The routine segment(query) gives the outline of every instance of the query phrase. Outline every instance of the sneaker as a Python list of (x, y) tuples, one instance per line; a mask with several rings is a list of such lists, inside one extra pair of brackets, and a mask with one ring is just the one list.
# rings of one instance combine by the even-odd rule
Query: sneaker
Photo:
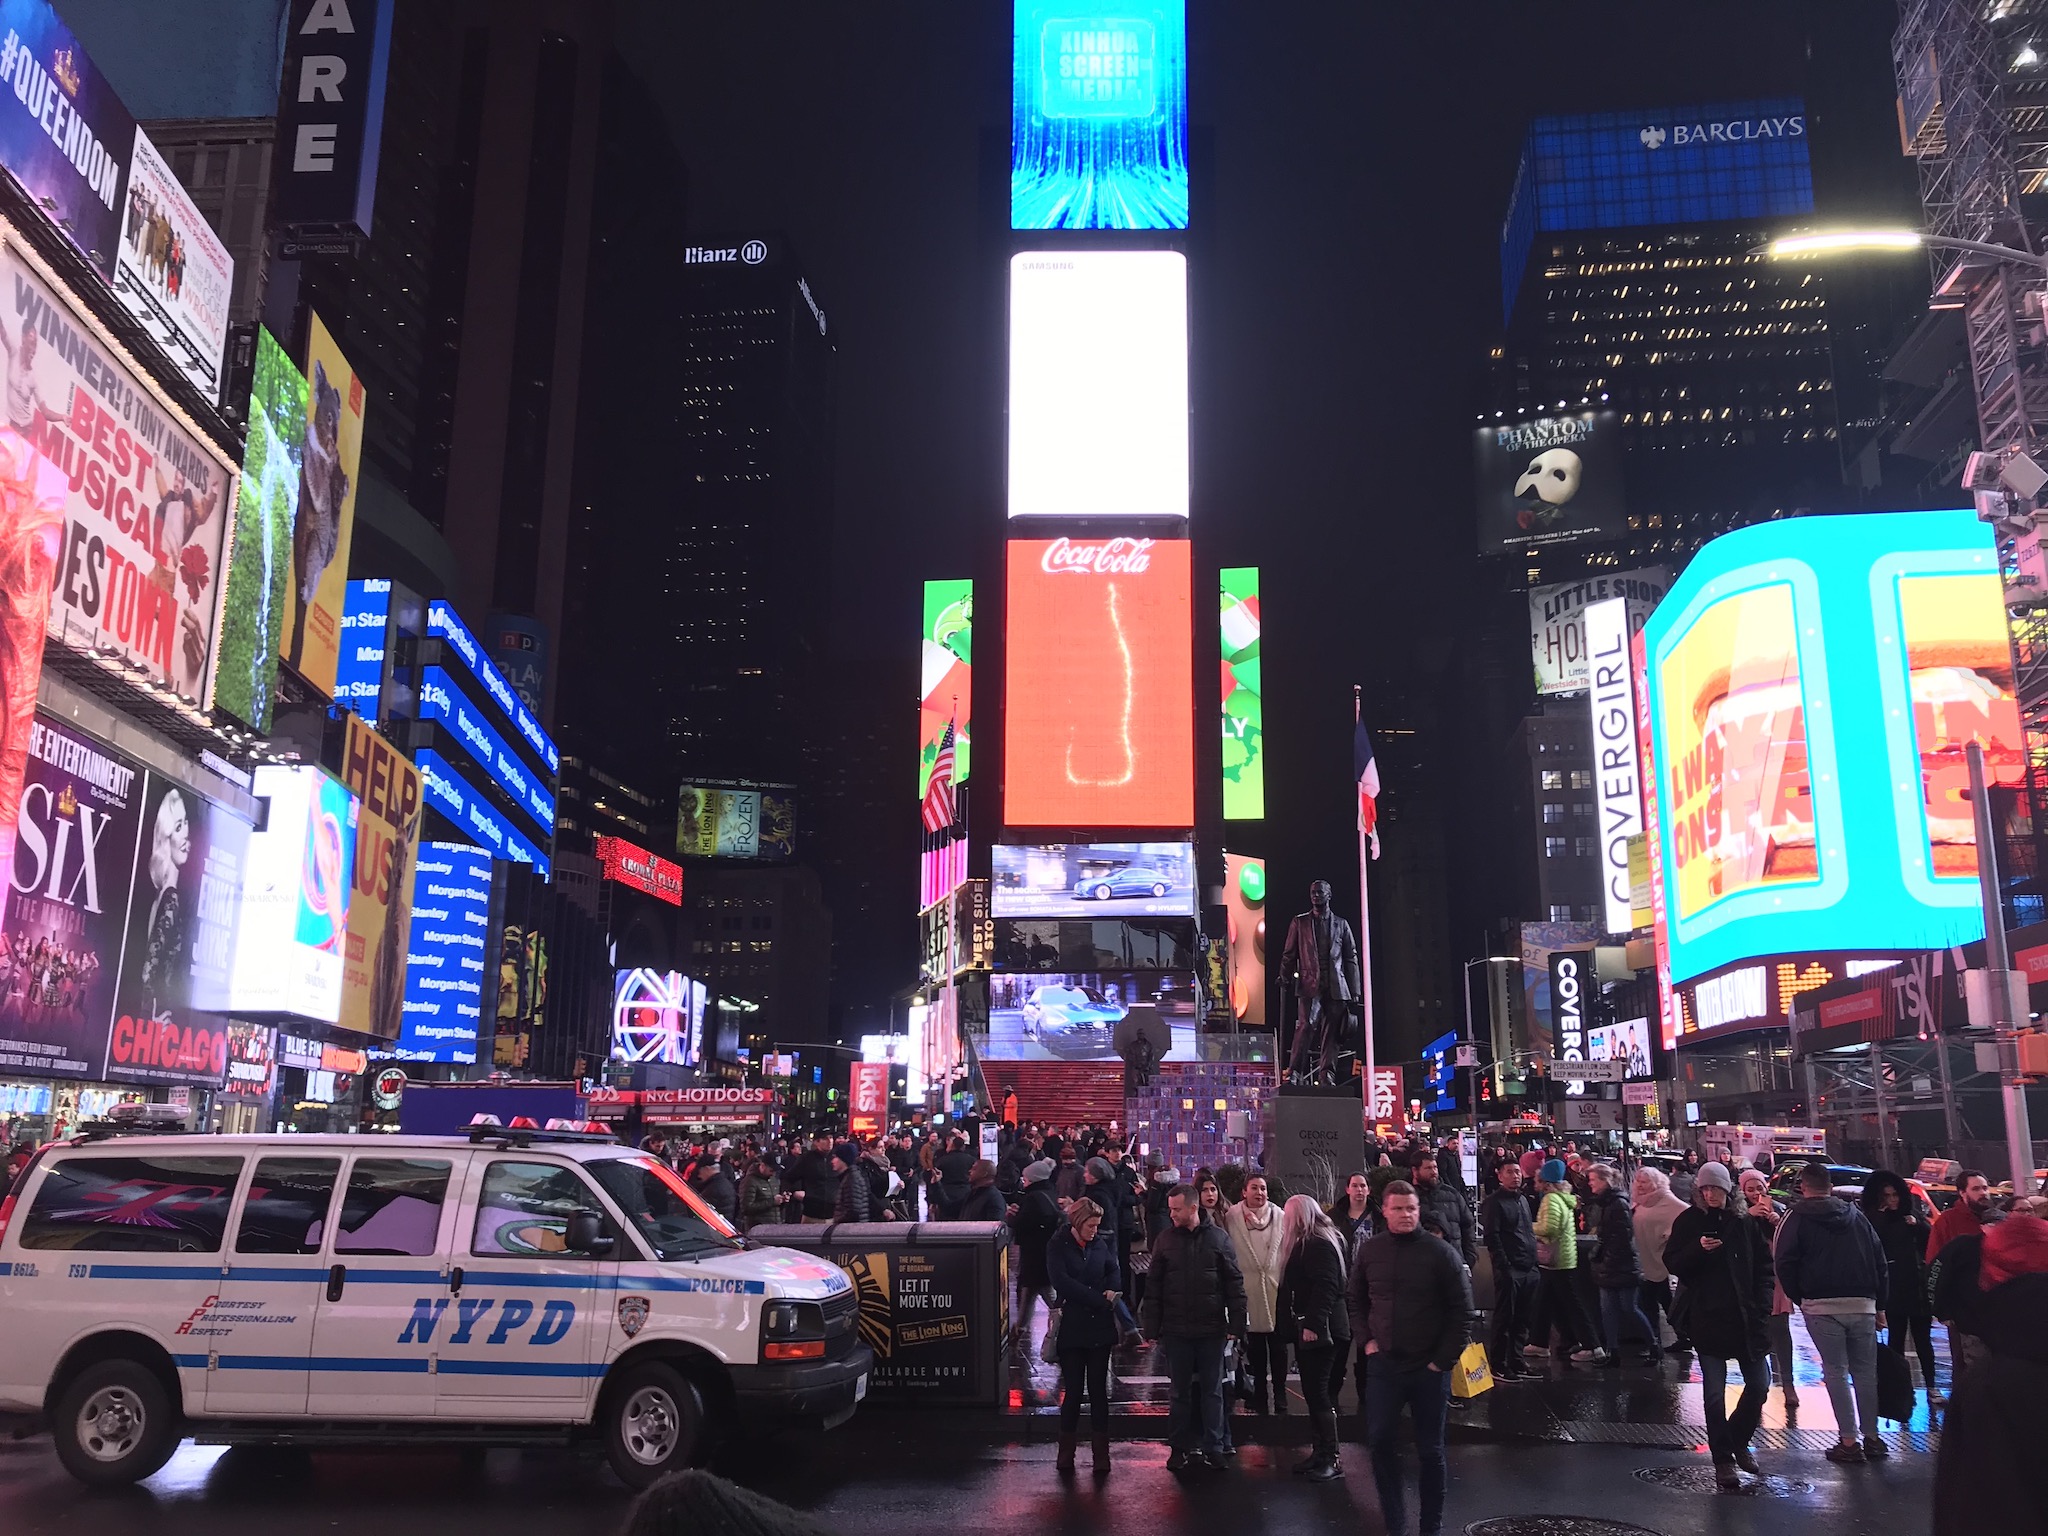
[(1877, 1434), (1864, 1437), (1863, 1444), (1864, 1457), (1869, 1460), (1889, 1459), (1891, 1453), (1887, 1444)]
[(1764, 1475), (1760, 1466), (1757, 1462), (1750, 1447), (1744, 1445), (1734, 1453), (1734, 1460), (1737, 1467), (1753, 1476), (1760, 1477)]
[(1715, 1477), (1718, 1487), (1727, 1490), (1736, 1490), (1743, 1486), (1734, 1461), (1716, 1460), (1714, 1464)]
[(1325, 1482), (1339, 1478), (1343, 1475), (1340, 1465), (1334, 1460), (1321, 1460), (1305, 1474), (1308, 1480), (1314, 1482)]
[(1199, 1453), (1191, 1453), (1175, 1448), (1167, 1458), (1166, 1469), (1171, 1473), (1179, 1473), (1190, 1468), (1199, 1458)]
[(1841, 1464), (1863, 1464), (1867, 1458), (1861, 1445), (1853, 1443), (1838, 1443), (1828, 1448), (1824, 1454), (1828, 1460)]
[(1606, 1353), (1604, 1348), (1595, 1348), (1578, 1350), (1571, 1353), (1570, 1359), (1576, 1362), (1596, 1362), (1606, 1359)]
[(1524, 1356), (1538, 1358), (1548, 1358), (1551, 1352), (1547, 1346), (1532, 1343), (1522, 1347), (1521, 1352)]

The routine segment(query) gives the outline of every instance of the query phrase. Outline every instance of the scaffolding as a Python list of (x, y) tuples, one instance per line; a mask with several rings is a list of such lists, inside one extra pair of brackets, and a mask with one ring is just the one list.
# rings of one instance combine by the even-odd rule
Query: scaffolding
[[(2048, 66), (2048, 0), (1902, 0), (1893, 46), (1903, 147), (1917, 161), (1927, 230), (1935, 236), (2037, 250), (2021, 197), (2048, 188)], [(1931, 249), (1933, 305), (1963, 310), (1982, 449), (2004, 461), (2022, 455), (2048, 465), (2048, 329), (2043, 326), (2044, 273), (2034, 267)], [(2026, 734), (2028, 828), (2006, 850), (2008, 874), (2040, 896), (2042, 838), (2048, 835), (2048, 586), (2028, 583), (2021, 566), (2039, 559), (2048, 516), (2029, 498), (1980, 491), (1979, 511), (1995, 524), (2005, 564), (2016, 690)]]

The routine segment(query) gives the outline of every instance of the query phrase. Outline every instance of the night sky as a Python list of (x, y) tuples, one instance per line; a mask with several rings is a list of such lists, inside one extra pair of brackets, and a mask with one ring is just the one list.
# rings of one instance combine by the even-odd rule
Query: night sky
[[(1264, 845), (1281, 918), (1311, 877), (1354, 883), (1349, 780), (1350, 684), (1395, 694), (1446, 686), (1481, 620), (1522, 620), (1474, 555), (1469, 437), (1488, 344), (1499, 325), (1498, 233), (1523, 131), (1530, 116), (1809, 90), (1824, 75), (1841, 107), (1831, 116), (1810, 91), (1817, 175), (1825, 154), (1897, 183), (1888, 41), (1897, 13), (1889, 0), (1731, 4), (1391, 4), (1341, 0), (1189, 0), (1195, 187), (1193, 246), (1194, 538), (1214, 563), (1263, 565), (1269, 806)], [(691, 178), (689, 221), (696, 234), (785, 231), (839, 335), (834, 737), (890, 814), (839, 814), (824, 830), (839, 855), (874, 875), (866, 911), (839, 911), (838, 1005), (875, 1002), (915, 978), (915, 643), (923, 578), (972, 573), (1003, 533), (1001, 288), (1006, 218), (1010, 7), (1006, 0), (624, 0), (621, 48), (666, 108)], [(1453, 871), (1453, 915), (1482, 910), (1486, 869)]]

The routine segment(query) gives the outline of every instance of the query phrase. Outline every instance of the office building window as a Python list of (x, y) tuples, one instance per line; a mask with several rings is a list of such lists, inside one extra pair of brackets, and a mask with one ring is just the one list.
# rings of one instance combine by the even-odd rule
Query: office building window
[(1544, 803), (1542, 810), (1542, 819), (1545, 825), (1561, 823), (1564, 818), (1564, 807), (1561, 803)]
[(1590, 789), (1592, 785), (1592, 775), (1590, 769), (1573, 769), (1570, 773), (1570, 787), (1574, 789)]
[(1559, 789), (1564, 788), (1563, 773), (1559, 770), (1543, 770), (1541, 774), (1541, 787), (1546, 790)]
[(1545, 837), (1544, 842), (1544, 848), (1545, 856), (1553, 858), (1563, 856), (1567, 847), (1567, 839), (1563, 837)]
[(1576, 854), (1581, 857), (1592, 857), (1597, 855), (1597, 838), (1590, 836), (1578, 836), (1574, 840)]

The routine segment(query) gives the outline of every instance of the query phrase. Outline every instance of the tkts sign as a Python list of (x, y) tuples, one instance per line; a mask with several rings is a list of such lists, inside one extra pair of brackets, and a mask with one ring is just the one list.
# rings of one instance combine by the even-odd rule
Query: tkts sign
[(853, 1063), (851, 1070), (849, 1132), (855, 1138), (879, 1135), (886, 1123), (889, 1085), (890, 1064), (886, 1062), (863, 1062)]

